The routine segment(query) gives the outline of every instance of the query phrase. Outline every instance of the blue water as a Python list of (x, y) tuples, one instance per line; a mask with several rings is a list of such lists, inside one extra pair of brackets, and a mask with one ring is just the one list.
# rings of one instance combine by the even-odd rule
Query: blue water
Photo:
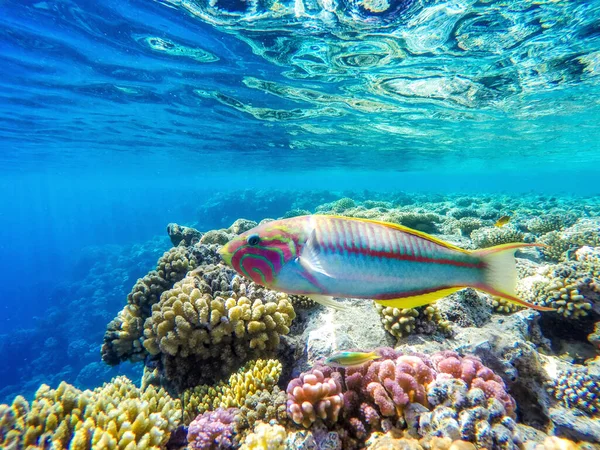
[[(0, 402), (20, 392), (30, 395), (42, 381), (53, 384), (65, 379), (87, 389), (121, 371), (137, 377), (137, 369), (127, 366), (111, 369), (101, 364), (98, 353), (106, 323), (116, 314), (136, 279), (147, 273), (170, 244), (165, 231), (168, 222), (194, 225), (203, 230), (226, 226), (239, 216), (256, 219), (284, 214), (301, 194), (279, 194), (279, 190), (320, 190), (327, 202), (350, 191), (467, 192), (531, 192), (547, 195), (598, 195), (600, 149), (600, 2), (554, 2), (394, 1), (386, 12), (370, 13), (361, 2), (347, 0), (328, 10), (318, 3), (306, 1), (303, 13), (294, 2), (192, 1), (5, 1), (0, 2), (0, 351)], [(220, 209), (202, 208), (223, 198), (231, 202)], [(245, 189), (245, 197), (220, 194)]]

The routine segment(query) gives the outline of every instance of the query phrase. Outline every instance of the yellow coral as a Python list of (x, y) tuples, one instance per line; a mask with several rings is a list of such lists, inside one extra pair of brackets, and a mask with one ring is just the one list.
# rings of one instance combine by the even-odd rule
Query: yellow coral
[(250, 362), (235, 373), (231, 375), (227, 383), (222, 382), (213, 386), (203, 385), (185, 391), (182, 396), (184, 408), (184, 423), (190, 423), (198, 414), (221, 407), (225, 408), (234, 407), (239, 408), (245, 403), (246, 399), (259, 391), (271, 389), (276, 385), (283, 367), (279, 361), (258, 359)]
[[(0, 436), (6, 436), (0, 443), (4, 447), (13, 444), (24, 447), (41, 445), (48, 440), (55, 449), (89, 450), (93, 449), (159, 449), (164, 447), (172, 430), (178, 425), (181, 414), (181, 406), (179, 400), (171, 399), (163, 389), (157, 390), (151, 386), (145, 390), (138, 389), (131, 381), (124, 377), (118, 377), (93, 391), (81, 391), (63, 381), (55, 391), (44, 384), (38, 390), (30, 408), (22, 398), (17, 397), (9, 411), (7, 405), (0, 405)], [(5, 435), (4, 428), (8, 425), (11, 431)]]
[(279, 425), (271, 425), (263, 423), (259, 423), (255, 428), (253, 433), (249, 434), (242, 443), (241, 450), (284, 450), (285, 448), (286, 433), (285, 428)]
[(102, 348), (102, 357), (105, 362), (111, 365), (115, 365), (125, 360), (138, 361), (142, 360), (146, 353), (141, 343), (144, 322), (150, 313), (151, 306), (159, 300), (161, 294), (166, 290), (172, 287), (175, 282), (181, 280), (189, 270), (194, 269), (198, 264), (193, 252), (189, 248), (181, 246), (173, 248), (163, 254), (157, 263), (156, 269), (137, 281), (127, 299), (128, 303), (109, 324), (106, 331)]
[(391, 334), (397, 338), (401, 338), (409, 335), (415, 332), (430, 334), (437, 329), (444, 334), (449, 334), (452, 332), (450, 322), (443, 319), (435, 306), (431, 305), (415, 308), (393, 308), (375, 304), (376, 308), (380, 315), (385, 329)]

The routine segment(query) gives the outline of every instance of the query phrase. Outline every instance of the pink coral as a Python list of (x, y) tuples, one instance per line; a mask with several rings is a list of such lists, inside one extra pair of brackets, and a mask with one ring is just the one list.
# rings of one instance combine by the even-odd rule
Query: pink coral
[(450, 351), (444, 351), (432, 355), (433, 362), (439, 372), (438, 379), (442, 379), (449, 377), (461, 379), (466, 383), (468, 387), (479, 388), (485, 393), (486, 399), (495, 398), (501, 402), (505, 408), (507, 416), (515, 416), (516, 403), (512, 396), (510, 396), (506, 390), (506, 386), (503, 380), (489, 368), (484, 365), (478, 358), (471, 356), (460, 357), (457, 353)]
[(300, 424), (307, 428), (316, 421), (317, 417), (330, 420), (332, 422), (336, 422), (340, 411), (344, 403), (344, 399), (340, 382), (336, 379), (325, 376), (322, 371), (314, 369), (311, 372), (305, 373), (298, 378), (294, 379), (288, 384), (287, 391), (288, 396), (287, 409), (289, 415), (295, 423)]

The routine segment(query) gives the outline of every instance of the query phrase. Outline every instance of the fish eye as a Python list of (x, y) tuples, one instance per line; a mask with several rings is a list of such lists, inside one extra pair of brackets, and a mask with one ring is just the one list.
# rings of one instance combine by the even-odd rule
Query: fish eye
[(260, 241), (260, 237), (256, 234), (251, 234), (253, 235), (248, 236), (247, 240), (247, 244), (253, 246), (258, 245)]

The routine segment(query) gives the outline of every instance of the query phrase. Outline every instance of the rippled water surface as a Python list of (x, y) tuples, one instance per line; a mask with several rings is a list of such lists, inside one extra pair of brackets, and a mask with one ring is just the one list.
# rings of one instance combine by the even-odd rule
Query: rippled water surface
[(587, 166), (600, 161), (600, 1), (546, 1), (290, 0), (54, 1), (8, 1), (0, 2), (0, 135), (3, 164), (16, 168), (50, 162), (79, 164), (110, 159), (183, 161), (223, 168), (235, 167), (241, 156), (249, 156), (263, 168), (384, 167), (405, 170), (426, 170), (432, 167), (493, 167)]

